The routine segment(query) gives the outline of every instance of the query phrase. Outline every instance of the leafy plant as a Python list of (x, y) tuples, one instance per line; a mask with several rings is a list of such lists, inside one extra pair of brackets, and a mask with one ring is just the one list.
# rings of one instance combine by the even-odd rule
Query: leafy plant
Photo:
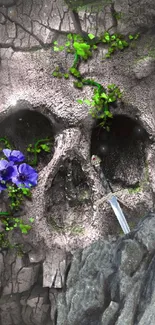
[[(110, 104), (115, 102), (123, 96), (119, 88), (114, 84), (108, 85), (107, 89), (103, 88), (103, 86), (93, 80), (89, 79), (83, 79), (83, 78), (78, 68), (79, 64), (82, 60), (88, 60), (92, 55), (93, 50), (97, 50), (99, 44), (104, 44), (108, 47), (108, 51), (105, 58), (110, 58), (112, 54), (119, 50), (123, 50), (129, 46), (129, 41), (138, 40), (139, 34), (133, 35), (129, 35), (127, 41), (122, 34), (111, 34), (107, 31), (97, 39), (93, 33), (89, 33), (85, 39), (80, 35), (71, 33), (67, 35), (67, 40), (64, 46), (67, 52), (74, 54), (74, 60), (72, 65), (69, 69), (69, 74), (67, 74), (67, 78), (68, 78), (70, 74), (78, 80), (73, 82), (74, 86), (77, 88), (82, 89), (84, 85), (89, 85), (97, 88), (94, 89), (94, 94), (91, 99), (92, 100), (86, 99), (79, 99), (76, 101), (80, 104), (87, 104), (90, 108), (89, 112), (93, 118), (102, 120), (103, 121), (99, 124), (104, 127), (108, 118), (112, 118), (112, 115), (110, 111)], [(53, 73), (53, 76), (59, 78), (66, 77), (66, 75), (60, 72), (59, 68), (56, 68)], [(56, 40), (53, 45), (60, 49)], [(106, 126), (107, 130), (109, 130), (109, 126)]]
[(0, 146), (0, 150), (5, 149), (3, 148), (11, 149), (11, 146), (7, 138), (3, 137), (4, 138), (0, 138), (0, 143), (1, 143), (5, 144), (1, 147)]
[(10, 202), (9, 206), (11, 210), (19, 210), (20, 207), (23, 202), (24, 198), (24, 197), (31, 198), (31, 193), (30, 189), (23, 187), (19, 188), (14, 185), (16, 184), (11, 184), (13, 185), (8, 185), (8, 196), (10, 200)]
[(142, 191), (142, 187), (140, 186), (138, 186), (134, 188), (129, 188), (128, 191), (130, 194), (134, 194), (138, 193)]
[(81, 78), (81, 74), (80, 73), (76, 68), (72, 67), (69, 69), (69, 71), (70, 73), (77, 78)]
[(84, 43), (75, 42), (74, 41), (73, 46), (76, 51), (77, 55), (79, 55), (82, 59), (87, 60), (92, 54), (90, 50), (90, 45), (86, 43), (82, 42)]
[[(32, 187), (37, 185), (38, 173), (31, 166), (24, 162), (25, 157), (21, 151), (15, 150), (10, 150), (11, 147), (9, 143), (6, 138), (1, 138), (0, 140), (8, 147), (2, 150), (2, 157), (0, 160), (0, 194), (3, 190), (7, 193), (8, 203), (8, 211), (0, 211), (0, 217), (1, 223), (4, 229), (5, 230), (0, 232), (0, 248), (16, 248), (19, 244), (11, 245), (9, 242), (7, 235), (8, 232), (13, 230), (17, 228), (21, 230), (22, 234), (27, 234), (31, 228), (31, 224), (27, 224), (19, 217), (17, 217), (18, 213), (20, 216), (20, 211), (25, 198), (30, 199), (31, 197), (31, 191)], [(37, 155), (42, 151), (48, 153), (51, 151), (51, 142), (48, 138), (37, 141), (34, 146), (30, 145), (28, 146), (27, 151)], [(29, 218), (29, 222), (32, 223), (34, 220), (34, 218)], [(32, 161), (37, 163), (37, 157)]]
[(49, 138), (44, 138), (46, 139), (41, 139), (37, 141), (34, 145), (30, 144), (29, 144), (27, 148), (27, 152), (30, 153), (34, 154), (34, 159), (29, 163), (33, 166), (36, 166), (38, 161), (38, 154), (42, 152), (50, 153), (51, 152), (51, 148), (53, 144), (53, 140)]
[[(27, 234), (30, 229), (31, 229), (31, 225), (25, 224), (21, 218), (5, 218), (7, 219), (3, 219), (2, 222), (4, 224), (5, 228), (6, 231), (10, 231), (16, 228), (19, 228), (23, 234)], [(31, 223), (35, 220), (32, 218), (29, 219)]]
[(119, 88), (114, 84), (110, 84), (107, 88), (108, 88), (106, 92), (106, 90), (102, 91), (100, 88), (94, 89), (94, 94), (91, 101), (87, 99), (81, 100), (82, 99), (77, 100), (80, 104), (84, 103), (91, 107), (89, 111), (93, 118), (97, 119), (101, 119), (103, 121), (99, 124), (104, 127), (105, 124), (107, 120), (107, 118), (111, 118), (113, 117), (111, 112), (110, 111), (109, 105), (114, 102), (121, 98), (122, 94)]
[(109, 32), (105, 32), (100, 38), (101, 42), (108, 45), (108, 52), (105, 56), (106, 58), (110, 58), (111, 55), (117, 50), (122, 50), (130, 45), (129, 44), (126, 40), (125, 40), (123, 36), (119, 34), (112, 34), (112, 36)]

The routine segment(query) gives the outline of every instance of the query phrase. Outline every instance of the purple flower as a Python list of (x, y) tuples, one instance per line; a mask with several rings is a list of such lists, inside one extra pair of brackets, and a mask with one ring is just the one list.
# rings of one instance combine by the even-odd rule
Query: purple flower
[(17, 150), (3, 149), (4, 156), (5, 155), (8, 159), (8, 160), (13, 162), (16, 163), (22, 162), (25, 158), (25, 157), (21, 152)]
[(19, 187), (23, 187), (23, 186), (27, 188), (31, 188), (33, 186), (37, 185), (38, 175), (38, 173), (32, 167), (25, 163), (23, 163), (18, 166), (18, 174), (14, 177), (11, 178), (13, 183), (17, 185)]
[(16, 176), (18, 173), (17, 169), (14, 165), (13, 162), (9, 162), (6, 160), (0, 160), (0, 181), (5, 181), (3, 182), (11, 180), (11, 178)]

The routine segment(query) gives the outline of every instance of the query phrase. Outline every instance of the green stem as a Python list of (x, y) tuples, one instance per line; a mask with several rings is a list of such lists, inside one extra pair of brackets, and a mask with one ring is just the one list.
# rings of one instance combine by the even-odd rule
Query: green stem
[[(84, 79), (80, 81), (84, 84), (82, 85), (88, 85), (95, 86), (97, 87), (100, 94), (104, 91), (106, 91), (102, 85), (92, 80), (88, 79)], [(78, 52), (75, 52), (74, 59), (72, 67), (77, 68), (79, 62), (80, 56), (76, 53)]]
[(9, 216), (11, 214), (8, 212), (0, 212), (0, 216), (5, 215), (5, 216)]
[(84, 79), (83, 81), (82, 79), (82, 83), (85, 85), (87, 85), (96, 86), (98, 89), (100, 94), (101, 93), (106, 90), (104, 88), (101, 84), (100, 84), (92, 80), (88, 79)]
[(11, 148), (11, 146), (9, 142), (6, 138), (0, 138), (0, 142), (4, 142), (6, 146), (9, 146), (7, 147)]
[(74, 59), (73, 63), (72, 68), (77, 68), (79, 62), (80, 56), (76, 53), (78, 52), (75, 52)]
[(45, 138), (47, 139), (41, 139), (36, 142), (34, 146), (34, 158), (30, 164), (31, 165), (36, 166), (37, 164), (37, 152), (38, 146), (40, 143), (49, 141), (49, 139)]

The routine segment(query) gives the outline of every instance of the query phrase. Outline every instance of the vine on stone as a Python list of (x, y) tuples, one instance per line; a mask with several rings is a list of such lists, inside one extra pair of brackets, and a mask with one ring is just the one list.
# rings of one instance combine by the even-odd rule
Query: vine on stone
[[(108, 84), (107, 89), (99, 83), (92, 79), (84, 79), (81, 74), (78, 68), (80, 63), (82, 60), (86, 61), (92, 57), (93, 50), (98, 50), (98, 45), (103, 44), (107, 46), (107, 53), (104, 58), (110, 58), (112, 54), (119, 50), (123, 50), (129, 46), (129, 41), (138, 40), (139, 34), (133, 35), (129, 35), (127, 40), (120, 34), (112, 34), (111, 36), (109, 32), (105, 32), (104, 34), (99, 37), (95, 37), (92, 33), (88, 34), (87, 38), (83, 38), (81, 35), (73, 34), (67, 34), (67, 40), (64, 46), (59, 46), (57, 41), (54, 41), (53, 48), (56, 52), (65, 50), (69, 53), (74, 54), (74, 58), (73, 65), (69, 69), (69, 71), (62, 73), (59, 66), (56, 67), (52, 74), (55, 77), (61, 78), (63, 77), (67, 79), (69, 78), (69, 74), (74, 76), (78, 80), (73, 82), (76, 88), (82, 89), (84, 85), (89, 85), (95, 87), (93, 96), (91, 100), (87, 99), (78, 99), (77, 102), (81, 104), (85, 103), (90, 107), (89, 112), (93, 118), (102, 120), (100, 124), (104, 128), (108, 118), (114, 117), (110, 111), (110, 104), (115, 102), (123, 96), (119, 88), (114, 84)], [(105, 129), (109, 130), (108, 125)]]

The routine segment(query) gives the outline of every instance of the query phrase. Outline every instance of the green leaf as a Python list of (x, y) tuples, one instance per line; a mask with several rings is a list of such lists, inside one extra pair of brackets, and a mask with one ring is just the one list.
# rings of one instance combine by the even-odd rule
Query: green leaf
[(27, 234), (28, 232), (31, 228), (31, 226), (22, 224), (19, 224), (19, 227), (20, 229), (23, 234)]
[(79, 99), (77, 101), (79, 104), (83, 104), (83, 100)]
[[(62, 74), (59, 72), (55, 71), (51, 74), (55, 77), (62, 78)], [(31, 150), (31, 152), (34, 152), (34, 150)]]
[(92, 107), (96, 106), (95, 105), (95, 101), (92, 101), (91, 104)]
[(117, 86), (115, 84), (110, 84), (106, 87), (109, 87), (107, 88), (112, 90)]
[(74, 84), (75, 87), (81, 89), (83, 88), (83, 84), (84, 83), (75, 81)]
[(23, 194), (26, 195), (30, 195), (30, 190), (27, 188), (21, 188)]
[(108, 98), (108, 95), (107, 94), (103, 92), (100, 97), (106, 99)]
[(90, 49), (90, 45), (86, 44), (87, 43), (82, 43), (74, 42), (73, 46), (75, 49), (78, 55), (86, 59), (90, 54), (91, 56), (91, 52), (89, 51)]
[(104, 38), (108, 43), (110, 40), (110, 34), (107, 32), (105, 32), (104, 34)]
[(64, 46), (59, 46), (59, 50), (61, 51), (64, 50)]
[(124, 40), (122, 40), (122, 44), (124, 47), (128, 47), (129, 46), (128, 42), (127, 42)]
[[(40, 147), (40, 148), (46, 152), (50, 152), (50, 148), (49, 145), (45, 144), (41, 144)], [(40, 149), (40, 151), (41, 151), (41, 150)]]
[(93, 45), (93, 49), (97, 49), (98, 48), (97, 45)]
[(117, 98), (115, 97), (117, 96), (112, 95), (110, 96), (109, 94), (108, 99), (109, 104), (110, 103), (115, 102)]
[(67, 39), (72, 40), (73, 38), (72, 34), (71, 33), (67, 35)]
[(32, 224), (34, 222), (34, 218), (30, 217), (32, 218), (29, 218), (29, 220)]
[(69, 69), (70, 73), (75, 76), (75, 77), (80, 78), (81, 76), (80, 72), (75, 68), (74, 69), (73, 67)]
[(94, 35), (90, 33), (89, 35), (88, 33), (88, 36), (91, 40), (95, 38), (95, 36)]
[(129, 37), (130, 40), (133, 40), (134, 38), (134, 36), (130, 34)]
[(59, 47), (55, 46), (54, 46), (53, 48), (55, 52), (61, 51), (59, 49)]
[(135, 41), (136, 40), (139, 38), (140, 34), (138, 32), (134, 37)]
[(89, 107), (91, 105), (91, 101), (87, 99), (84, 99), (83, 102), (87, 104)]
[(113, 116), (111, 112), (109, 111), (105, 111), (105, 115), (110, 118), (114, 117)]
[(68, 79), (69, 78), (69, 74), (67, 73), (65, 73), (64, 76), (65, 79)]
[(84, 40), (81, 35), (77, 34), (73, 34), (73, 39), (74, 41), (83, 42)]
[(53, 42), (54, 45), (58, 45), (58, 42), (56, 41)]
[(66, 47), (69, 47), (71, 44), (70, 40), (69, 42), (68, 40), (65, 44)]

